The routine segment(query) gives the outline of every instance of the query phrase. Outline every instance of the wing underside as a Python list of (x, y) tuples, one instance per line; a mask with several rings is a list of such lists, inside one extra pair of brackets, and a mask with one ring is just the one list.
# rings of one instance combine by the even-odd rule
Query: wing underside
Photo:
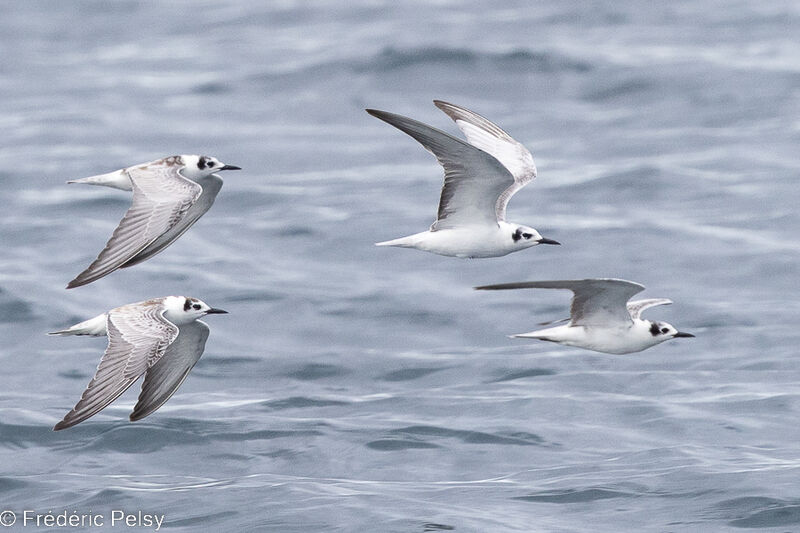
[(530, 288), (553, 289), (566, 289), (574, 292), (570, 312), (570, 325), (588, 325), (607, 326), (611, 324), (625, 324), (631, 322), (631, 317), (626, 304), (631, 297), (645, 289), (641, 284), (624, 280), (607, 278), (601, 279), (565, 280), (521, 282), (477, 287), (482, 290), (497, 290)]
[(461, 225), (484, 224), (496, 224), (498, 220), (497, 215), (497, 200), (504, 191), (515, 185), (514, 177), (494, 156), (449, 134), (420, 122), (397, 114), (368, 109), (369, 113), (408, 134), (434, 155), (444, 169), (445, 176), (436, 219), (431, 229), (434, 230)]

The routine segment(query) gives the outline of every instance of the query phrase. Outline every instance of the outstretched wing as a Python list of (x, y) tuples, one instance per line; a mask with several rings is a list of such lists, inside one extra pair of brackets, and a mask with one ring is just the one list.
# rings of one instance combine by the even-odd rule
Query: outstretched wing
[(173, 343), (169, 345), (163, 356), (151, 367), (146, 372), (137, 404), (130, 416), (130, 420), (134, 421), (144, 418), (158, 409), (170, 398), (183, 382), (204, 351), (206, 341), (209, 335), (209, 327), (203, 322), (198, 320), (189, 324), (181, 325), (179, 334)]
[(435, 105), (453, 119), (464, 134), (470, 144), (494, 156), (512, 175), (515, 182), (507, 187), (499, 196), (496, 203), (496, 215), (498, 220), (505, 220), (506, 208), (509, 200), (514, 194), (537, 176), (537, 170), (530, 151), (495, 124), (484, 117), (467, 109), (444, 101), (434, 100)]
[(371, 109), (367, 109), (368, 113), (386, 122), (413, 137), (437, 158), (445, 173), (436, 222), (431, 226), (432, 231), (453, 226), (496, 224), (498, 220), (496, 205), (501, 194), (515, 184), (514, 177), (504, 165), (490, 154), (449, 134), (420, 122), (400, 115)]
[(171, 228), (128, 261), (119, 268), (127, 268), (140, 263), (159, 253), (175, 241), (184, 233), (203, 215), (208, 211), (213, 204), (217, 195), (223, 184), (223, 179), (213, 173), (202, 182), (202, 193), (198, 198), (189, 208), (181, 219)]
[(53, 429), (60, 430), (76, 425), (97, 413), (108, 405), (132, 385), (147, 369), (158, 361), (178, 335), (178, 328), (164, 317), (163, 298), (146, 302), (128, 305), (109, 311), (107, 320), (108, 336), (108, 345), (95, 374), (75, 406)]
[(592, 326), (604, 326), (631, 323), (631, 317), (626, 304), (632, 296), (644, 290), (644, 286), (634, 282), (618, 279), (605, 278), (598, 279), (539, 281), (512, 283), (475, 287), (480, 290), (494, 290), (532, 288), (555, 289), (567, 289), (573, 291), (573, 296), (570, 313), (570, 325)]
[(657, 299), (648, 299), (632, 301), (627, 304), (627, 308), (630, 314), (632, 319), (640, 319), (643, 311), (653, 306), (668, 305), (674, 303), (669, 299), (659, 298)]
[(132, 167), (126, 170), (132, 183), (133, 195), (132, 205), (125, 214), (104, 248), (92, 264), (68, 284), (67, 288), (73, 288), (90, 283), (112, 272), (122, 266), (175, 225), (203, 192), (200, 185), (182, 176), (179, 171), (184, 167), (176, 161), (175, 156), (136, 167)]

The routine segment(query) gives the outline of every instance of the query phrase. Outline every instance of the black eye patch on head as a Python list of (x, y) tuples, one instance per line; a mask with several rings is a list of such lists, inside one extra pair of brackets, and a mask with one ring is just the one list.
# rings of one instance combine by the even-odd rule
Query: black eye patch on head
[(512, 233), (512, 238), (514, 242), (518, 242), (522, 237), (522, 230), (518, 228), (517, 228), (513, 234)]
[(201, 156), (198, 162), (198, 168), (202, 170), (203, 169), (205, 169), (208, 165), (208, 158), (205, 156)]
[(192, 304), (190, 299), (186, 297), (183, 308), (185, 312), (186, 311), (187, 311), (191, 308)]

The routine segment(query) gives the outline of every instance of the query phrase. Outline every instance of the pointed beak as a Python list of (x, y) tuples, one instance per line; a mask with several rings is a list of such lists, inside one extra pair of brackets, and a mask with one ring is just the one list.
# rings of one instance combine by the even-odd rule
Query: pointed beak
[(692, 334), (687, 332), (682, 332), (678, 331), (673, 337), (674, 338), (693, 338), (696, 336)]
[(561, 243), (552, 239), (542, 237), (542, 238), (537, 241), (540, 245), (541, 244), (560, 245)]
[(222, 309), (216, 308), (211, 308), (206, 311), (206, 314), (228, 314), (228, 312)]
[(226, 164), (219, 169), (220, 171), (227, 170), (241, 170), (241, 167), (236, 166), (234, 165), (230, 165)]

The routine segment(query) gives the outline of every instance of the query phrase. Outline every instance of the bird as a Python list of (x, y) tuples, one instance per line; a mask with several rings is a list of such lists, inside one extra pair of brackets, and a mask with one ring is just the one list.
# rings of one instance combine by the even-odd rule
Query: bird
[(377, 246), (391, 246), (413, 248), (441, 255), (462, 258), (477, 258), (498, 257), (540, 244), (559, 245), (558, 241), (542, 237), (535, 228), (506, 221), (506, 206), (511, 197), (528, 183), (535, 179), (537, 172), (532, 155), (527, 149), (495, 124), (480, 115), (465, 108), (439, 100), (434, 100), (434, 104), (451, 118), (465, 135), (468, 143), (423, 123), (401, 115), (373, 109), (365, 110), (371, 115), (399, 129), (412, 137), (435, 156), (444, 170), (444, 183), (440, 198), (436, 220), (427, 231), (392, 240), (376, 243)]
[(130, 267), (148, 259), (161, 251), (177, 239), (211, 207), (223, 183), (221, 178), (213, 173), (225, 170), (242, 170), (237, 166), (224, 164), (214, 157), (194, 155), (176, 155), (114, 171), (109, 173), (72, 180), (66, 183), (80, 183), (110, 187), (133, 192), (132, 203), (98, 257), (87, 268), (68, 283), (67, 290), (88, 284), (101, 278), (120, 268)]
[(209, 334), (209, 327), (199, 318), (211, 314), (226, 314), (224, 310), (211, 307), (197, 298), (179, 296), (168, 296), (125, 305), (116, 308), (66, 329), (49, 333), (62, 336), (77, 335), (108, 336), (108, 345), (93, 377), (77, 403), (53, 429), (57, 431), (71, 427), (98, 413), (123, 393), (144, 374), (144, 378), (138, 401), (129, 417), (131, 421), (139, 420), (154, 412), (168, 400), (183, 382), (202, 354)]
[(669, 323), (642, 319), (641, 315), (644, 310), (654, 306), (672, 304), (670, 299), (660, 298), (629, 301), (631, 297), (646, 288), (641, 284), (621, 279), (605, 278), (575, 280), (532, 281), (480, 286), (474, 289), (481, 290), (498, 290), (531, 288), (552, 289), (567, 289), (573, 292), (569, 319), (539, 324), (546, 325), (569, 321), (565, 324), (512, 336), (520, 338), (533, 338), (610, 354), (625, 354), (641, 351), (673, 338), (696, 337), (692, 334), (679, 331)]

